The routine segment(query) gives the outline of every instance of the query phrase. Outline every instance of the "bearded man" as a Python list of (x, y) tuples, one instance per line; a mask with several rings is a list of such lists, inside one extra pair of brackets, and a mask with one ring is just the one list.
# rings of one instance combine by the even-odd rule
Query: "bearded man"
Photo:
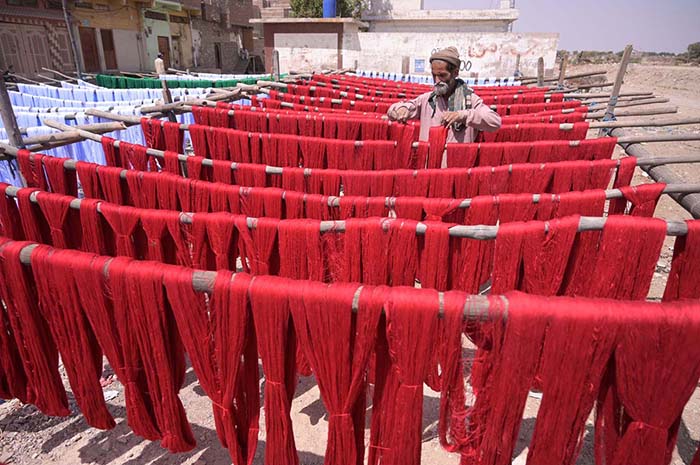
[(433, 54), (430, 59), (432, 73), (435, 84), (433, 90), (408, 101), (395, 103), (388, 110), (389, 120), (405, 123), (408, 119), (420, 119), (420, 141), (428, 141), (430, 127), (442, 125), (449, 127), (447, 143), (463, 143), (474, 142), (479, 131), (493, 132), (501, 128), (501, 117), (489, 108), (458, 75), (461, 62), (458, 50), (454, 47), (449, 47)]

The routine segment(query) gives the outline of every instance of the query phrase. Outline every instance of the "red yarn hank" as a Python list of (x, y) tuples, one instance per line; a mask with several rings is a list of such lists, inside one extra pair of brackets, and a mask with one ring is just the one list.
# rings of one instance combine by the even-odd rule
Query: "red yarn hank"
[(393, 405), (385, 405), (382, 414), (387, 416), (387, 424), (392, 425), (391, 445), (384, 455), (383, 463), (399, 465), (420, 465), (421, 443), (421, 427), (423, 408), (423, 384), (429, 371), (432, 354), (436, 341), (439, 303), (438, 292), (434, 290), (423, 290), (409, 294), (396, 287), (385, 306), (387, 321), (386, 333), (393, 367), (398, 380), (398, 387)]
[(114, 282), (107, 281), (105, 270), (108, 263), (111, 270), (125, 268), (129, 260), (124, 258), (94, 257), (92, 260), (81, 260), (74, 263), (74, 277), (84, 310), (100, 346), (119, 379), (124, 386), (127, 423), (134, 433), (150, 440), (157, 440), (163, 437), (157, 425), (155, 410), (156, 399), (152, 399), (143, 374), (143, 364), (138, 351), (137, 344), (128, 313), (122, 310), (128, 305), (123, 287)]
[[(6, 303), (5, 305), (0, 306), (0, 398), (5, 399), (17, 398), (24, 403), (29, 402), (28, 381), (28, 377), (25, 371), (22, 358), (18, 348), (17, 339), (16, 339), (9, 314), (9, 308)], [(0, 298), (4, 302), (9, 302), (9, 291), (4, 279), (0, 279)], [(5, 237), (0, 237), (0, 249), (11, 240)], [(2, 264), (0, 261), (0, 277), (4, 277), (4, 273), (2, 269)]]
[(290, 411), (296, 385), (296, 338), (291, 316), (287, 291), (279, 279), (267, 276), (255, 277), (249, 288), (251, 306), (260, 355), (265, 376), (264, 401), (266, 436), (265, 465), (297, 465), (299, 461), (294, 440)]
[(39, 309), (35, 282), (31, 273), (20, 261), (20, 252), (31, 243), (23, 242), (13, 242), (4, 245), (0, 251), (0, 281), (3, 291), (3, 299), (18, 352), (21, 357), (27, 380), (27, 390), (26, 399), (45, 414), (55, 416), (68, 416), (70, 412), (66, 393), (58, 369), (58, 352), (48, 326)]
[[(655, 183), (651, 184), (646, 184), (635, 186), (624, 186), (619, 188), (623, 195), (623, 199), (615, 199), (611, 201), (610, 210), (609, 214), (623, 214), (627, 211), (630, 216), (652, 217), (659, 199), (666, 186), (666, 183)], [(631, 205), (628, 210), (627, 206), (628, 201)]]
[[(363, 463), (364, 439), (364, 421), (354, 421), (353, 412), (359, 410), (364, 414), (364, 396), (359, 396), (364, 385), (364, 375), (373, 346), (381, 309), (379, 305), (360, 306), (357, 316), (353, 315), (352, 304), (358, 289), (357, 285), (345, 284), (326, 285), (316, 282), (306, 282), (302, 292), (290, 301), (295, 326), (301, 346), (316, 376), (323, 401), (329, 413), (329, 430), (324, 464), (356, 465)], [(362, 426), (356, 432), (355, 427), (358, 423)], [(356, 405), (359, 399), (363, 401), (361, 405)]]
[(700, 287), (696, 278), (700, 275), (700, 221), (694, 221), (690, 220), (686, 222), (688, 230), (685, 236), (678, 237), (674, 245), (674, 253), (670, 272), (668, 278), (663, 298), (664, 301), (671, 301), (681, 299), (691, 299), (700, 297)]
[(36, 187), (42, 190), (48, 190), (48, 185), (42, 161), (45, 156), (41, 154), (35, 154), (25, 149), (19, 149), (17, 155), (17, 159), (21, 174), (24, 176), (28, 187)]
[(180, 124), (176, 122), (166, 122), (162, 124), (165, 137), (165, 150), (177, 153), (183, 153), (184, 135), (184, 131), (180, 129)]
[(51, 243), (55, 248), (79, 248), (82, 243), (80, 217), (78, 211), (72, 209), (70, 205), (75, 198), (68, 196), (41, 192), (37, 197), (37, 201), (44, 217), (50, 229)]
[(25, 238), (17, 203), (14, 198), (5, 194), (6, 190), (9, 185), (5, 183), (0, 183), (0, 226), (2, 234), (5, 238), (17, 240), (24, 240)]
[(145, 143), (150, 148), (154, 148), (160, 150), (165, 150), (165, 135), (159, 119), (147, 118), (141, 118), (140, 123)]
[(177, 394), (184, 380), (185, 364), (183, 347), (176, 329), (173, 315), (168, 307), (163, 281), (168, 266), (152, 262), (129, 262), (117, 267), (113, 261), (109, 268), (109, 279), (112, 284), (114, 292), (123, 293), (125, 298), (120, 298), (115, 301), (117, 311), (126, 313), (142, 362), (147, 385), (153, 402), (156, 421), (159, 429), (162, 433), (161, 445), (173, 452), (184, 452), (192, 449), (196, 445), (184, 409)]
[(51, 192), (73, 196), (77, 196), (78, 189), (77, 186), (77, 174), (76, 170), (69, 170), (64, 166), (65, 158), (59, 158), (47, 156), (42, 159)]
[(40, 310), (47, 323), (58, 349), (76, 401), (88, 424), (99, 429), (111, 429), (116, 425), (107, 408), (101, 386), (99, 381), (102, 373), (102, 352), (82, 308), (73, 274), (72, 263), (90, 258), (79, 252), (66, 250), (54, 250), (49, 247), (40, 245), (32, 251), (31, 258)]
[[(259, 406), (257, 355), (247, 295), (251, 278), (244, 274), (234, 275), (230, 272), (218, 272), (208, 306), (204, 294), (198, 293), (192, 288), (193, 270), (183, 268), (167, 275), (165, 283), (167, 293), (183, 342), (202, 387), (212, 401), (216, 428), (222, 445), (228, 449), (232, 462), (236, 464), (252, 464), (257, 443)], [(254, 390), (245, 389), (252, 385)], [(252, 351), (248, 349), (252, 341)]]
[(615, 355), (615, 377), (616, 393), (624, 410), (624, 417), (621, 437), (614, 450), (611, 463), (615, 465), (630, 464), (669, 463), (677, 431), (677, 423), (686, 404), (697, 386), (700, 375), (700, 347), (697, 343), (697, 334), (700, 324), (691, 314), (697, 311), (691, 304), (679, 304), (675, 309), (662, 308), (653, 314), (654, 323), (632, 325), (621, 332)]

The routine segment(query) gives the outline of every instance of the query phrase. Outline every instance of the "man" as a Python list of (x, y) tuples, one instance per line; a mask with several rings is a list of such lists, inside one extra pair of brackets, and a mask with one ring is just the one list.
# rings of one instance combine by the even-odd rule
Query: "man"
[(162, 75), (166, 74), (165, 65), (163, 58), (163, 54), (162, 53), (158, 53), (157, 57), (154, 61), (155, 65), (155, 70), (156, 74), (161, 75)]
[[(501, 127), (501, 117), (493, 111), (469, 88), (465, 82), (457, 77), (461, 62), (458, 50), (454, 47), (449, 47), (433, 54), (430, 58), (432, 73), (435, 84), (433, 91), (421, 95), (410, 101), (394, 103), (388, 110), (388, 116), (391, 121), (404, 122), (410, 119), (420, 119), (420, 141), (428, 141), (430, 127), (442, 125), (449, 127), (447, 142), (474, 142), (478, 131), (494, 132)], [(443, 158), (443, 168), (446, 160)]]

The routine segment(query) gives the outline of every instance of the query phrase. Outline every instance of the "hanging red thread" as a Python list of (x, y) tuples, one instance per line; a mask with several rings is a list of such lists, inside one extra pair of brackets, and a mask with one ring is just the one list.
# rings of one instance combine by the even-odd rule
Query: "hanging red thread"
[(700, 222), (696, 221), (686, 221), (688, 230), (685, 236), (678, 237), (674, 245), (674, 253), (671, 267), (663, 298), (664, 301), (670, 301), (679, 299), (694, 298), (700, 297), (700, 288), (697, 284), (696, 278), (700, 275)]
[(644, 184), (636, 186), (628, 186), (620, 187), (623, 197), (622, 199), (616, 199), (611, 202), (609, 214), (624, 214), (627, 206), (628, 201), (631, 205), (629, 211), (629, 215), (633, 216), (648, 217), (652, 217), (659, 199), (661, 195), (666, 187), (666, 183), (654, 183), (652, 184)]
[[(165, 282), (168, 298), (174, 313), (183, 342), (202, 387), (212, 401), (217, 432), (222, 445), (228, 449), (232, 462), (238, 464), (252, 464), (257, 444), (259, 395), (258, 391), (257, 358), (252, 320), (249, 313), (247, 296), (251, 278), (244, 274), (234, 275), (230, 272), (218, 272), (208, 306), (205, 300), (205, 296), (195, 291), (192, 286), (194, 271), (190, 269), (181, 269), (177, 272), (167, 274)], [(255, 387), (252, 392), (245, 387), (251, 385)], [(252, 351), (248, 349), (252, 342)]]
[(77, 187), (77, 174), (76, 170), (71, 170), (64, 166), (65, 158), (47, 157), (42, 158), (42, 162), (50, 185), (51, 192), (68, 195), (76, 197), (78, 192)]
[(15, 342), (24, 365), (24, 370), (27, 376), (27, 400), (47, 415), (56, 416), (68, 416), (70, 412), (66, 393), (58, 369), (58, 352), (48, 327), (39, 310), (35, 284), (30, 272), (20, 260), (20, 252), (31, 243), (23, 242), (13, 242), (4, 245), (0, 251), (0, 272), (5, 293), (3, 300), (15, 338)]
[(39, 302), (39, 308), (48, 325), (59, 352), (75, 398), (88, 424), (99, 429), (112, 429), (116, 424), (107, 409), (99, 381), (102, 373), (102, 353), (82, 308), (73, 275), (72, 262), (87, 258), (80, 252), (65, 250), (54, 250), (46, 246), (38, 246), (31, 253), (32, 268)]

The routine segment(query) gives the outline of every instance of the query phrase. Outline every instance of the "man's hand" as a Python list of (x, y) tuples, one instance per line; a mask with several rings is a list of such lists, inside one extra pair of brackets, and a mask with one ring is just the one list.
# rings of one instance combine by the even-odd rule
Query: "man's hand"
[(463, 122), (465, 117), (458, 112), (447, 112), (444, 113), (441, 121), (443, 126), (449, 127), (456, 123)]
[(399, 107), (390, 111), (387, 116), (390, 120), (402, 123), (406, 123), (410, 116), (410, 111), (408, 107), (404, 106), (399, 106)]

